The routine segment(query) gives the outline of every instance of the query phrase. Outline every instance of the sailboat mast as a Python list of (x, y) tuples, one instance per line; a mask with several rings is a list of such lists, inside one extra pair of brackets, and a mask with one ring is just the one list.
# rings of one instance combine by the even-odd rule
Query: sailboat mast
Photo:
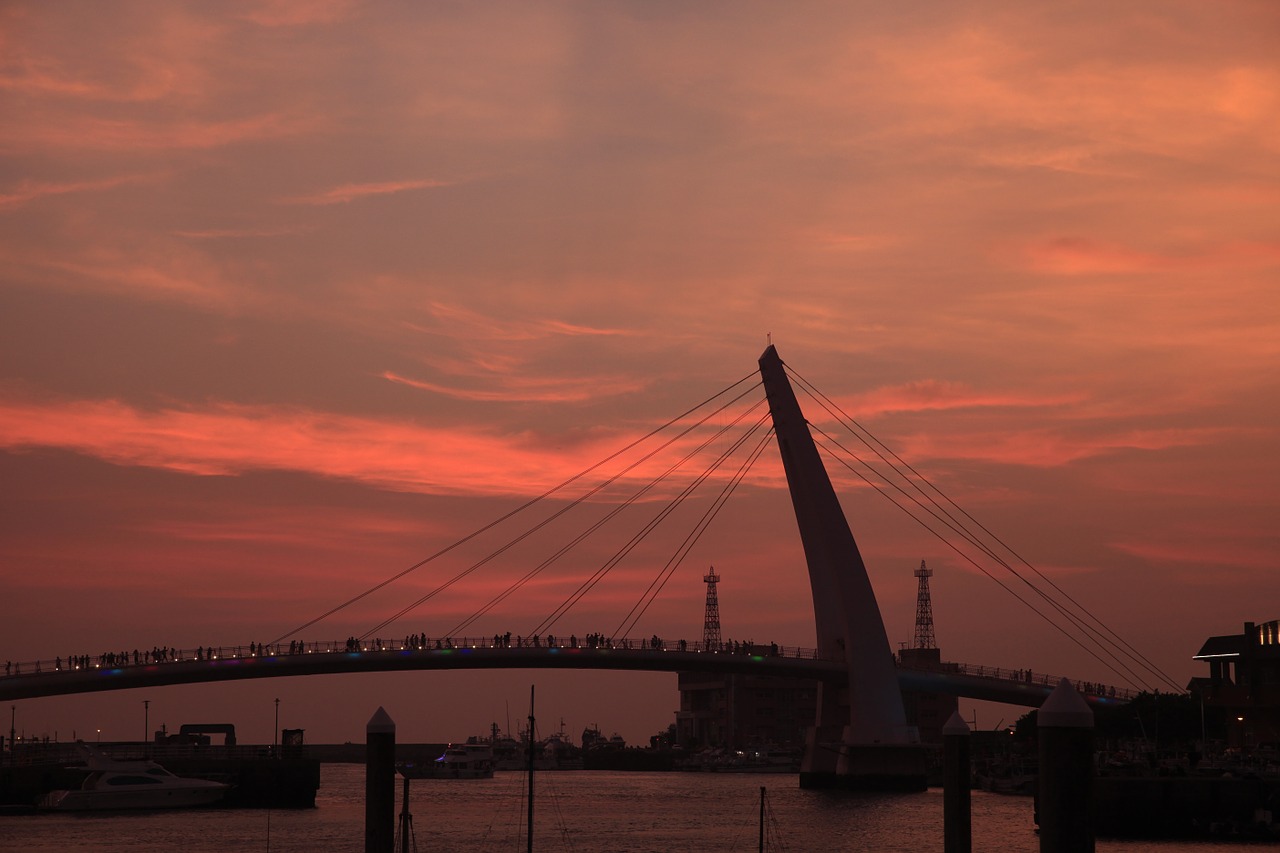
[(402, 809), (400, 825), (401, 841), (401, 853), (409, 853), (410, 849), (410, 837), (412, 830), (412, 818), (409, 809), (409, 795), (410, 781), (408, 776), (403, 777), (403, 790)]
[(760, 791), (759, 820), (759, 838), (758, 847), (759, 853), (764, 853), (765, 845), (765, 802), (766, 790), (765, 786), (761, 786)]
[(535, 686), (531, 684), (530, 697), (530, 710), (528, 718), (528, 805), (527, 828), (527, 853), (533, 853), (534, 808), (534, 749), (535, 739), (534, 692)]

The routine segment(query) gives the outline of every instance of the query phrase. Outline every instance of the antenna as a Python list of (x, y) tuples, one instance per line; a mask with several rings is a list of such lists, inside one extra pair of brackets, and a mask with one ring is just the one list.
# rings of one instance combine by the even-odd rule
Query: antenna
[(717, 584), (721, 579), (712, 566), (704, 577), (704, 581), (707, 585), (703, 642), (704, 651), (719, 647), (721, 643), (721, 633), (717, 589)]

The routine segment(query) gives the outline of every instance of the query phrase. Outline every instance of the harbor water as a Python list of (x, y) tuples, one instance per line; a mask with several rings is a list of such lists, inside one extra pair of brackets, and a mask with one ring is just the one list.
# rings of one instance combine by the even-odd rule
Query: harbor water
[[(789, 851), (897, 851), (921, 853), (943, 850), (942, 790), (910, 795), (864, 795), (799, 790), (796, 775), (575, 771), (538, 774), (535, 781), (535, 850), (548, 851), (655, 853), (753, 851), (757, 849), (760, 786), (768, 787), (769, 831)], [(325, 764), (315, 810), (221, 809), (127, 814), (44, 814), (0, 817), (0, 851), (59, 853), (71, 850), (209, 853), (260, 851), (284, 853), (363, 853), (364, 845), (364, 766), (353, 764)], [(411, 783), (410, 806), (417, 851), (524, 851), (524, 774), (502, 771), (489, 780), (419, 780)], [(1031, 798), (973, 792), (973, 850), (1009, 853), (1037, 853)], [(1100, 840), (1096, 850), (1129, 853), (1238, 853), (1249, 845)]]

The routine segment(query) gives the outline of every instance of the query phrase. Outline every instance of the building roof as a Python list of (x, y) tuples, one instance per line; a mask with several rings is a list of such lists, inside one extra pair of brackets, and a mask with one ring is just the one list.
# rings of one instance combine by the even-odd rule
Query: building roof
[(1214, 636), (1207, 639), (1197, 654), (1192, 657), (1195, 659), (1203, 659), (1229, 657), (1239, 657), (1246, 639), (1243, 635), (1226, 635), (1224, 636)]

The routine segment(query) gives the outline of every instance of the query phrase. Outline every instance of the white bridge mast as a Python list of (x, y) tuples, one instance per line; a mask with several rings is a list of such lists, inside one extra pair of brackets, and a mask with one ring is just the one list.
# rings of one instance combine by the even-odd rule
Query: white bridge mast
[(885, 790), (921, 790), (925, 789), (924, 758), (915, 730), (907, 726), (893, 655), (863, 560), (775, 348), (771, 344), (758, 360), (809, 571), (820, 654), (845, 658), (849, 673), (848, 695), (820, 685), (816, 726), (809, 735), (801, 770), (801, 787), (848, 787)]

